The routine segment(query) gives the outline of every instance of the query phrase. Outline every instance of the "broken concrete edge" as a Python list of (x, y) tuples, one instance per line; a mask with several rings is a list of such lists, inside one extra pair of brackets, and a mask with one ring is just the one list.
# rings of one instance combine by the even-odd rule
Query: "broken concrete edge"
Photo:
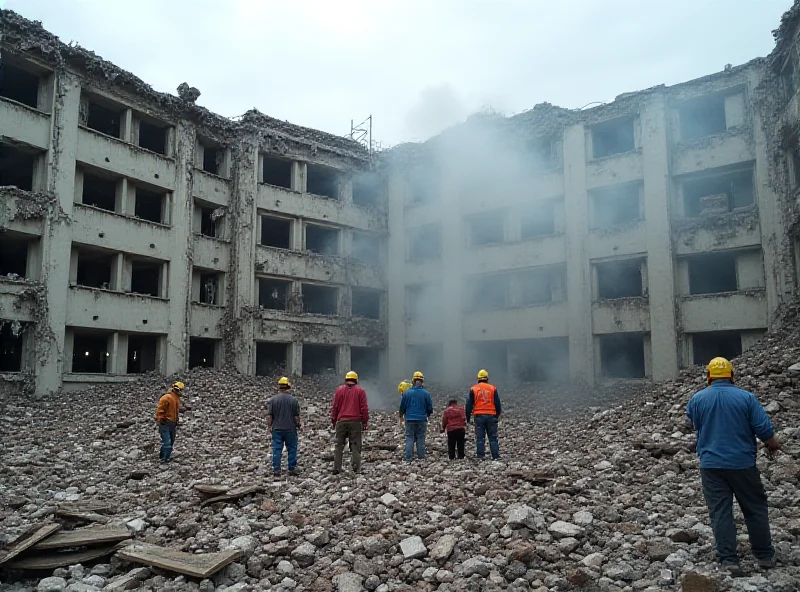
[(254, 494), (265, 493), (265, 487), (258, 485), (250, 485), (248, 486), (244, 486), (231, 490), (225, 494), (212, 497), (201, 502), (200, 507), (203, 508), (209, 505), (227, 501), (233, 501)]
[[(242, 556), (243, 552), (239, 549), (230, 549), (216, 553), (202, 554), (192, 554), (179, 551), (146, 543), (131, 542), (118, 549), (116, 554), (117, 558), (135, 563), (161, 568), (166, 570), (201, 579), (207, 578)], [(198, 566), (205, 561), (204, 567)]]

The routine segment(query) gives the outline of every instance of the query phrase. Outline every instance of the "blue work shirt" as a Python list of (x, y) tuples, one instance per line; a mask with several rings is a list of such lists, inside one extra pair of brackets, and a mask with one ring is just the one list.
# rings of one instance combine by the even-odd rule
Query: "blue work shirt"
[(428, 417), (433, 413), (433, 403), (429, 392), (420, 386), (412, 386), (410, 389), (406, 390), (401, 399), (399, 411), (401, 415), (404, 415), (406, 421), (427, 421)]
[(700, 467), (706, 469), (747, 469), (755, 466), (757, 449), (756, 437), (765, 442), (774, 436), (774, 428), (767, 414), (754, 394), (737, 387), (729, 380), (717, 379), (708, 387), (698, 392), (691, 398), (686, 407), (686, 414), (692, 422), (697, 433), (697, 454), (700, 460)]

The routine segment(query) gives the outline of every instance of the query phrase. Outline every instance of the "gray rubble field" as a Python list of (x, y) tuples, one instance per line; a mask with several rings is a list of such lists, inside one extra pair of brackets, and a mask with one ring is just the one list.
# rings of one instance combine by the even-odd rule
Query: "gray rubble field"
[[(734, 579), (714, 568), (711, 534), (690, 433), (684, 425), (683, 405), (704, 382), (697, 367), (675, 382), (607, 390), (502, 388), (509, 409), (500, 426), (502, 462), (447, 461), (446, 442), (432, 423), (428, 433), (430, 456), (423, 462), (401, 462), (402, 433), (395, 413), (376, 412), (366, 435), (363, 474), (331, 475), (330, 379), (297, 379), (295, 389), (308, 422), (300, 435), (299, 477), (273, 478), (264, 410), (274, 379), (244, 377), (225, 371), (196, 370), (181, 376), (187, 391), (172, 464), (157, 463), (159, 443), (153, 418), (156, 403), (170, 380), (149, 375), (137, 383), (103, 387), (39, 400), (6, 395), (0, 402), (1, 455), (0, 462), (0, 535), (6, 544), (32, 525), (51, 519), (58, 507), (111, 508), (88, 513), (87, 521), (105, 514), (108, 526), (127, 528), (135, 540), (190, 553), (215, 553), (236, 548), (240, 557), (206, 580), (197, 580), (155, 567), (124, 563), (113, 555), (90, 564), (40, 572), (4, 571), (0, 590), (315, 590), (440, 590), (592, 590), (617, 591), (726, 590), (789, 592), (800, 589), (800, 442), (800, 371), (791, 367), (800, 361), (800, 339), (794, 324), (770, 336), (736, 362), (738, 384), (757, 393), (771, 413), (785, 448), (774, 462), (759, 453), (759, 464), (768, 493), (774, 540), (782, 565), (771, 571), (759, 571), (750, 554), (741, 514), (736, 510), (745, 575)], [(200, 482), (229, 488), (257, 485), (246, 497), (199, 505), (217, 490), (203, 497), (193, 487)], [(438, 416), (449, 393), (435, 388)], [(384, 384), (384, 400), (395, 387)]]

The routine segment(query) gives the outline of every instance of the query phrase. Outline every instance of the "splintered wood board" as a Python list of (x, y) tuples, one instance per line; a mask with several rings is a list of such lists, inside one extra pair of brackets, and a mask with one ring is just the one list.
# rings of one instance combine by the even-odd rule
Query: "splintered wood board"
[(207, 499), (201, 503), (201, 508), (212, 504), (227, 501), (231, 501), (239, 499), (251, 494), (258, 493), (263, 493), (265, 490), (263, 486), (255, 485), (251, 485), (249, 486), (244, 486), (231, 490), (226, 494)]
[(136, 563), (157, 567), (199, 579), (207, 578), (242, 556), (242, 550), (236, 549), (210, 554), (192, 554), (145, 543), (136, 542), (127, 545), (118, 551), (116, 556), (121, 559)]
[(56, 532), (62, 527), (58, 524), (46, 524), (42, 525), (35, 525), (26, 531), (11, 544), (7, 550), (0, 550), (0, 564), (6, 563), (22, 553), (29, 548)]
[(86, 546), (120, 542), (120, 541), (131, 538), (131, 533), (125, 528), (89, 527), (84, 529), (62, 532), (36, 544), (33, 548), (35, 550), (43, 550)]
[(8, 564), (8, 567), (14, 569), (41, 571), (47, 571), (62, 567), (88, 562), (108, 555), (114, 552), (118, 548), (115, 546), (104, 546), (77, 552), (57, 552), (35, 555), (28, 557), (18, 559)]
[(100, 523), (104, 524), (109, 522), (110, 518), (101, 514), (93, 512), (83, 512), (61, 509), (55, 510), (55, 515), (59, 518), (80, 522), (95, 523)]

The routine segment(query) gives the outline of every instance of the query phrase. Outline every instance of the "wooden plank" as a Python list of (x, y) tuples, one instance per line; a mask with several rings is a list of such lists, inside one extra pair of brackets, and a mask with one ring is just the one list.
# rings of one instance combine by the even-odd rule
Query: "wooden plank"
[(227, 494), (207, 499), (201, 503), (200, 507), (206, 507), (205, 506), (221, 502), (236, 500), (254, 493), (263, 493), (265, 490), (263, 486), (257, 485), (250, 485), (248, 486), (243, 486), (239, 488), (231, 490)]
[(110, 518), (101, 514), (93, 512), (83, 512), (60, 509), (56, 509), (55, 514), (57, 517), (62, 519), (85, 523), (97, 523), (104, 524), (109, 522)]
[(40, 524), (33, 526), (26, 531), (4, 550), (0, 550), (0, 564), (10, 561), (29, 548), (61, 529), (60, 524)]
[(67, 502), (58, 504), (57, 511), (61, 510), (66, 511), (88, 513), (113, 513), (114, 507), (106, 503), (98, 502), (82, 502), (74, 503)]
[(47, 571), (62, 567), (88, 562), (108, 555), (114, 552), (118, 546), (113, 546), (97, 547), (77, 552), (55, 552), (30, 556), (31, 557), (20, 558), (8, 564), (7, 567), (14, 569), (43, 571)]
[(144, 543), (136, 542), (125, 546), (116, 553), (118, 558), (132, 562), (157, 567), (199, 579), (207, 578), (242, 556), (242, 550), (234, 549), (212, 554), (192, 554)]
[(126, 528), (111, 528), (95, 526), (72, 531), (65, 531), (38, 543), (32, 548), (35, 550), (43, 550), (86, 546), (120, 542), (120, 541), (131, 538), (131, 534)]
[(229, 492), (230, 488), (226, 486), (202, 483), (198, 483), (194, 485), (195, 491), (200, 495), (208, 497), (213, 497), (223, 495)]

